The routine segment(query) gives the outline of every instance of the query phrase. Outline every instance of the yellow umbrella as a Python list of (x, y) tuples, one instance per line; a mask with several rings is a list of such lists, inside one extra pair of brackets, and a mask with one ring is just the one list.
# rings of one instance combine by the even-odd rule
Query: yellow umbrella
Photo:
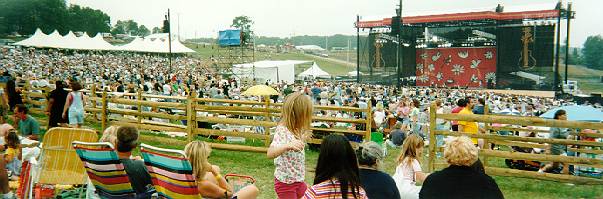
[(249, 88), (241, 94), (243, 95), (250, 96), (260, 96), (275, 95), (279, 95), (279, 93), (273, 88), (269, 86), (263, 85), (257, 85)]

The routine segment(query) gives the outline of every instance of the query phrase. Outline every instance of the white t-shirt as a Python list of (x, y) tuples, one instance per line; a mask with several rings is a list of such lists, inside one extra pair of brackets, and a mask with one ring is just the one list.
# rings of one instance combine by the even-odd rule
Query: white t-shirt
[(374, 114), (374, 120), (376, 124), (377, 128), (378, 126), (379, 128), (384, 121), (386, 116), (384, 111), (383, 110), (381, 111), (375, 111)]
[(171, 86), (169, 84), (165, 84), (161, 87), (163, 87), (163, 94), (166, 95), (170, 95), (171, 93)]
[(422, 170), (419, 161), (415, 159), (414, 158), (411, 164), (411, 165), (406, 164), (407, 160), (406, 157), (402, 162), (402, 164), (401, 164), (396, 167), (396, 171), (394, 175), (394, 179), (399, 179), (414, 182), (416, 182), (415, 176), (415, 172), (421, 172)]

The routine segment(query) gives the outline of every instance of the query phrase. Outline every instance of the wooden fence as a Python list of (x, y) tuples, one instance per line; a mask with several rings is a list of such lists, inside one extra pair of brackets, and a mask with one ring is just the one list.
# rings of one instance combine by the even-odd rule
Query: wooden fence
[[(89, 90), (81, 90), (85, 95), (86, 104), (85, 109), (88, 120), (100, 122), (103, 130), (112, 125), (131, 125), (144, 130), (182, 133), (186, 135), (189, 142), (195, 139), (198, 135), (205, 136), (221, 136), (260, 140), (264, 141), (264, 147), (256, 147), (241, 145), (229, 145), (219, 144), (217, 148), (248, 151), (265, 152), (271, 141), (270, 130), (277, 126), (281, 111), (282, 103), (272, 103), (266, 100), (262, 102), (206, 98), (195, 98), (196, 94), (192, 93), (188, 97), (155, 95), (144, 94), (140, 91), (136, 93), (119, 94), (100, 91), (93, 84)], [(341, 111), (351, 113), (360, 113), (364, 115), (363, 119), (351, 119), (331, 117), (323, 117), (315, 116), (312, 122), (341, 123), (366, 126), (361, 130), (346, 128), (325, 128), (315, 127), (311, 128), (312, 133), (306, 141), (313, 144), (321, 144), (320, 134), (331, 133), (351, 134), (360, 136), (364, 139), (370, 139), (371, 116), (370, 105), (365, 109), (350, 107), (314, 106), (315, 111)], [(44, 114), (47, 106), (46, 98), (50, 89), (34, 89), (27, 84), (22, 87), (24, 102), (30, 105), (30, 113)], [(47, 124), (47, 121), (41, 121), (42, 124)]]
[[(431, 143), (435, 143), (436, 135), (451, 136), (467, 136), (473, 138), (484, 139), (484, 149), (479, 150), (480, 158), (485, 168), (486, 172), (490, 175), (521, 177), (572, 183), (579, 184), (603, 184), (602, 179), (569, 175), (567, 168), (571, 165), (575, 165), (596, 168), (603, 168), (603, 160), (594, 158), (563, 156), (558, 155), (526, 153), (509, 151), (493, 150), (489, 147), (490, 143), (497, 145), (513, 146), (545, 149), (548, 153), (551, 144), (572, 145), (572, 148), (568, 147), (569, 151), (593, 154), (603, 154), (603, 142), (584, 141), (565, 139), (556, 139), (532, 137), (508, 136), (498, 135), (496, 131), (505, 131), (542, 132), (549, 132), (542, 130), (530, 129), (523, 127), (518, 128), (508, 127), (492, 127), (492, 123), (537, 127), (556, 127), (574, 129), (603, 129), (603, 123), (554, 120), (535, 117), (528, 117), (497, 115), (442, 114), (436, 114), (436, 105), (432, 104), (430, 108), (430, 136)], [(561, 162), (564, 166), (564, 171), (560, 174), (544, 173), (506, 168), (495, 167), (488, 164), (488, 159), (493, 157), (505, 159), (526, 160), (548, 162)], [(481, 133), (475, 134), (463, 132), (456, 132), (436, 129), (436, 119), (440, 119), (452, 121), (465, 121), (483, 123), (487, 133)], [(435, 169), (449, 166), (445, 163), (436, 163), (436, 152), (442, 151), (442, 147), (436, 147), (436, 144), (430, 144), (429, 149), (428, 170), (432, 173)], [(599, 133), (583, 133), (572, 131), (571, 135), (599, 138), (603, 138), (603, 134)], [(592, 149), (584, 149), (588, 147)]]

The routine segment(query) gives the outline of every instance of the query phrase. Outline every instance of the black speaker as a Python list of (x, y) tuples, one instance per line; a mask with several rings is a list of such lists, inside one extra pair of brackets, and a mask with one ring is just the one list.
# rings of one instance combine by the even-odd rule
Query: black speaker
[(393, 18), (392, 16), (391, 31), (391, 35), (397, 35), (399, 33), (401, 26), (401, 18), (398, 16), (394, 16)]

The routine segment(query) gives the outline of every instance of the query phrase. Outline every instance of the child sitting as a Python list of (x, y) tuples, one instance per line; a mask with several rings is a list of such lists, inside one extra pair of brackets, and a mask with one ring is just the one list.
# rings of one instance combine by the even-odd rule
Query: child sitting
[(11, 173), (12, 173), (13, 179), (17, 176), (19, 176), (21, 171), (21, 154), (20, 141), (16, 131), (15, 130), (11, 130), (6, 134), (4, 139), (5, 141), (5, 149), (4, 162), (5, 160), (7, 170)]

